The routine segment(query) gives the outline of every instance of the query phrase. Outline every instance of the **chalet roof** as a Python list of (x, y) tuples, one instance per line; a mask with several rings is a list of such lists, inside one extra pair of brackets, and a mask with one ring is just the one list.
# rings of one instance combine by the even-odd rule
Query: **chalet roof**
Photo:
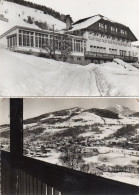
[(68, 31), (74, 31), (82, 29), (84, 29), (90, 26), (101, 19), (100, 15), (97, 15), (83, 19), (80, 20), (74, 23), (73, 22), (73, 26), (71, 30)]
[(79, 20), (74, 23), (73, 22), (73, 26), (71, 30), (69, 31), (81, 30), (79, 29), (84, 29), (90, 26), (101, 19), (106, 20), (112, 23), (118, 24), (127, 28), (128, 27), (124, 25), (109, 19), (109, 18), (106, 17), (102, 15), (98, 14), (99, 15), (96, 15), (82, 19)]
[(109, 21), (111, 23), (116, 24), (124, 28), (125, 29), (126, 29), (131, 32), (132, 36), (132, 40), (135, 41), (137, 41), (137, 39), (130, 29), (130, 28), (122, 24), (109, 19), (109, 18), (106, 17), (102, 15), (98, 14), (99, 15), (96, 15), (82, 19), (79, 20), (74, 23), (73, 23), (72, 27), (68, 32), (76, 31), (77, 30), (86, 29), (92, 25), (93, 24), (97, 22), (102, 19), (103, 20)]

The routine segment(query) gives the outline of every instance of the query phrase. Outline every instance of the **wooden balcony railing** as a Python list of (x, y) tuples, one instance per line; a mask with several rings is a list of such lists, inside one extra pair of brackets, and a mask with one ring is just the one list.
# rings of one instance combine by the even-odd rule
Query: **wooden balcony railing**
[(90, 195), (139, 195), (139, 188), (135, 186), (115, 181), (94, 175), (85, 173), (78, 171), (73, 170), (63, 167), (55, 165), (34, 159), (23, 156), (23, 157), (18, 164), (18, 166), (13, 168), (11, 162), (10, 153), (2, 151), (1, 154), (1, 194), (4, 195)]
[(103, 53), (96, 52), (86, 51), (84, 55), (85, 55), (86, 58), (94, 59), (98, 59), (101, 60), (99, 59), (106, 60), (113, 60), (114, 58), (118, 58), (124, 60), (122, 61), (131, 62), (135, 62), (139, 59), (137, 57), (129, 56), (122, 56), (113, 54)]

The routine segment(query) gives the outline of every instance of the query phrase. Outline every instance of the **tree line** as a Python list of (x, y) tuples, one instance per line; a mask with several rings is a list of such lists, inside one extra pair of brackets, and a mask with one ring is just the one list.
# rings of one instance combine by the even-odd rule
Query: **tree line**
[(27, 1), (21, 0), (4, 0), (6, 1), (15, 3), (28, 7), (36, 9), (44, 12), (44, 14), (48, 14), (64, 22), (66, 22), (66, 15), (62, 14), (61, 14), (58, 12), (54, 10), (43, 5), (41, 5)]

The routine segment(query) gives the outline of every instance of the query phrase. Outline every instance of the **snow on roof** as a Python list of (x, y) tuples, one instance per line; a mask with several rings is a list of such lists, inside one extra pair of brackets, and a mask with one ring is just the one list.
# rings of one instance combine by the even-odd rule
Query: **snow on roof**
[(96, 22), (101, 19), (101, 16), (99, 15), (95, 15), (97, 16), (92, 16), (92, 17), (80, 23), (78, 23), (72, 26), (74, 27), (70, 30), (68, 31), (73, 31), (81, 29), (84, 29)]
[(103, 19), (113, 23), (118, 23), (114, 21), (109, 19), (109, 18), (106, 17), (99, 14), (97, 15), (83, 19), (82, 19), (78, 21), (73, 24), (73, 28), (69, 31), (81, 30), (79, 29), (84, 29), (90, 26), (101, 19)]

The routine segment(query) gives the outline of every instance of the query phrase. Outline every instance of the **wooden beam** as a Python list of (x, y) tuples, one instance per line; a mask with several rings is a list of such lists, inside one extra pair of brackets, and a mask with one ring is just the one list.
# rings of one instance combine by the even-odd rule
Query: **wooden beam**
[(10, 101), (10, 148), (11, 160), (14, 167), (14, 163), (17, 168), (18, 163), (23, 156), (23, 99), (19, 98), (11, 98)]

